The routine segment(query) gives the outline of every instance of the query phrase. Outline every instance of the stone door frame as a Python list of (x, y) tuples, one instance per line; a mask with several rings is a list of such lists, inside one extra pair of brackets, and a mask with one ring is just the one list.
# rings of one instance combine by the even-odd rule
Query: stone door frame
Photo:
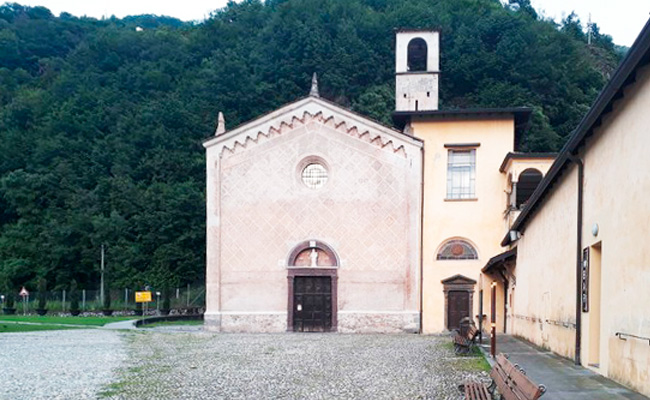
[(331, 279), (332, 323), (330, 332), (337, 332), (337, 312), (338, 274), (338, 268), (290, 268), (288, 270), (288, 302), (287, 325), (287, 332), (293, 332), (293, 324), (295, 304), (294, 303), (294, 281), (296, 277), (330, 277)]
[[(288, 292), (287, 332), (293, 332), (293, 324), (295, 304), (294, 303), (294, 281), (296, 277), (331, 277), (331, 297), (332, 321), (330, 332), (336, 332), (338, 324), (337, 312), (338, 310), (338, 271), (339, 259), (335, 252), (328, 245), (321, 241), (315, 240), (307, 240), (298, 244), (291, 252), (288, 258), (287, 276), (288, 284)], [(303, 266), (294, 266), (296, 259), (300, 253), (309, 248), (316, 248), (327, 253), (336, 264), (332, 266), (319, 266), (315, 267)]]
[(452, 291), (467, 292), (469, 301), (469, 317), (474, 320), (472, 316), (474, 308), (473, 307), (473, 295), (475, 290), (474, 288), (477, 282), (477, 281), (459, 274), (457, 274), (449, 278), (442, 280), (444, 296), (445, 299), (444, 304), (444, 328), (448, 330), (448, 317), (449, 311), (448, 294)]

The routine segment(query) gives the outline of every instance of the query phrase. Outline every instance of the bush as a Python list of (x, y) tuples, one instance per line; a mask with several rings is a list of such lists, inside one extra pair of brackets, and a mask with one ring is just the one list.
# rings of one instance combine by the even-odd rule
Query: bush
[(78, 286), (76, 280), (72, 280), (71, 282), (70, 289), (70, 311), (73, 316), (79, 315), (80, 311), (79, 304), (79, 293)]
[(47, 301), (47, 281), (44, 277), (40, 277), (38, 281), (38, 309), (40, 310), (44, 310), (46, 309)]
[(110, 289), (106, 288), (104, 291), (103, 306), (103, 310), (110, 310), (111, 308), (111, 300)]
[(171, 309), (170, 308), (170, 301), (171, 303), (170, 296), (171, 298), (170, 290), (171, 292), (170, 288), (166, 287), (163, 290), (163, 296), (162, 309), (167, 310)]
[(4, 308), (8, 308), (9, 309), (14, 308), (14, 295), (12, 290), (10, 289), (9, 289), (6, 294), (5, 297)]

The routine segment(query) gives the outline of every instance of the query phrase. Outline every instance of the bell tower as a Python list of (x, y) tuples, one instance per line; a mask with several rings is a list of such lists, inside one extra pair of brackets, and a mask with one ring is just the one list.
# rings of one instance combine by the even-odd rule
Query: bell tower
[(396, 33), (396, 111), (429, 111), (438, 109), (439, 54), (439, 32), (431, 30), (400, 29)]

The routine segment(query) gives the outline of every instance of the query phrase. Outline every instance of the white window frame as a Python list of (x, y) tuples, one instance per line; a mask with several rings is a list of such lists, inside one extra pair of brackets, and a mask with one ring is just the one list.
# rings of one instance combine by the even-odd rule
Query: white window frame
[(447, 195), (446, 199), (451, 200), (469, 200), (476, 199), (476, 148), (466, 148), (458, 149), (448, 149), (447, 178)]

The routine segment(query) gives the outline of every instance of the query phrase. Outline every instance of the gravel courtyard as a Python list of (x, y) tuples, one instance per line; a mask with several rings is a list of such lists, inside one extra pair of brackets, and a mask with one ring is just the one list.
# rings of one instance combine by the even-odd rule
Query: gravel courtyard
[(96, 399), (97, 393), (106, 385), (119, 378), (114, 374), (127, 357), (119, 332), (93, 329), (14, 333), (0, 333), (0, 398), (9, 400), (72, 399)]
[(197, 332), (132, 331), (123, 335), (129, 360), (118, 372), (118, 379), (104, 388), (101, 397), (120, 399), (149, 399), (158, 398), (191, 399), (459, 399), (458, 383), (468, 378), (486, 378), (488, 374), (480, 371), (480, 358), (455, 356), (447, 338), (412, 335), (277, 334), (216, 334)]

